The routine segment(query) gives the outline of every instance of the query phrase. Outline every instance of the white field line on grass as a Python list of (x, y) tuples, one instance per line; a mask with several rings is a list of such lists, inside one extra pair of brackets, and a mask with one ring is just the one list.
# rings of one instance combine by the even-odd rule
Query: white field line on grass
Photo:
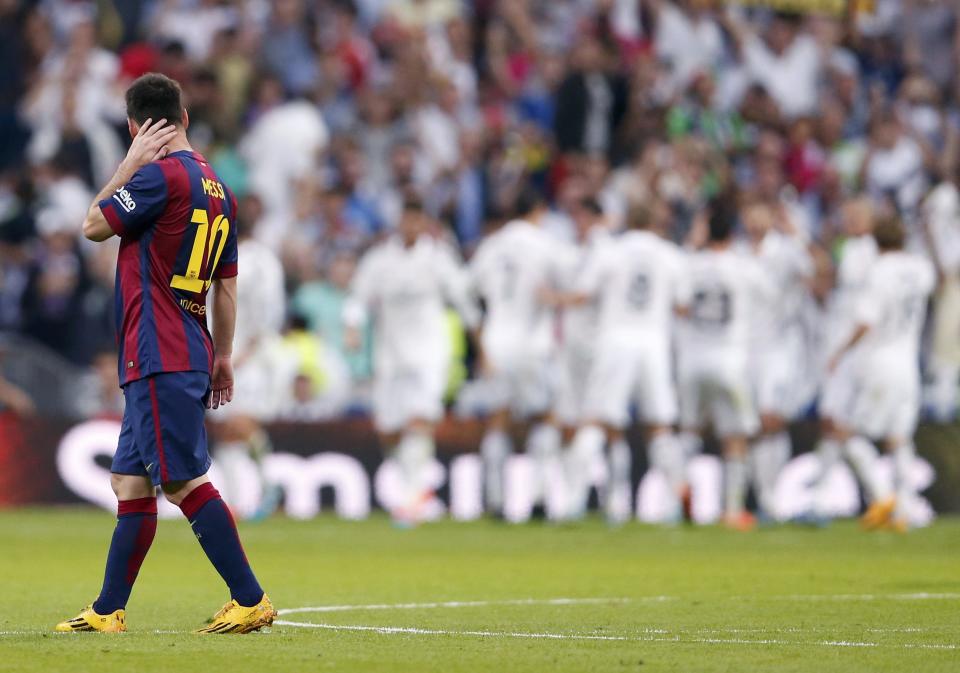
[(679, 635), (666, 635), (660, 630), (653, 630), (649, 635), (605, 635), (541, 632), (519, 632), (476, 630), (427, 629), (422, 628), (357, 625), (345, 625), (277, 620), (274, 625), (337, 631), (370, 632), (387, 635), (459, 636), (464, 637), (537, 639), (587, 641), (648, 642), (671, 642), (684, 644), (727, 645), (815, 646), (845, 648), (863, 648), (886, 647), (909, 649), (960, 650), (960, 645), (945, 643), (915, 643), (889, 644), (870, 642), (832, 640), (796, 641), (777, 639), (760, 639), (697, 637)]
[[(319, 606), (283, 609), (278, 610), (280, 615), (284, 615), (313, 612), (330, 612), (353, 611), (382, 610), (403, 610), (507, 606), (532, 606), (536, 605), (553, 606), (600, 604), (630, 602), (634, 599), (613, 597), (615, 598), (564, 598), (542, 599), (484, 600), (386, 604), (364, 604)], [(645, 597), (637, 600), (649, 602), (659, 602), (673, 600), (668, 596)]]
[(769, 600), (814, 601), (878, 601), (882, 600), (905, 601), (938, 600), (960, 600), (960, 593), (936, 593), (918, 592), (916, 593), (884, 594), (825, 594), (821, 595), (813, 594), (799, 594), (769, 597)]

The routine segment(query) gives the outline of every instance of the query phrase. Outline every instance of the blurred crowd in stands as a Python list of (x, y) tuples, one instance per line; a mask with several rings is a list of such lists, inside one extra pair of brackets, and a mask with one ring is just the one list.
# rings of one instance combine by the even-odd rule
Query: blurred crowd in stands
[[(405, 199), (415, 195), (434, 219), (436, 228), (468, 258), (490, 223), (509, 210), (520, 183), (532, 180), (551, 203), (557, 236), (573, 237), (571, 210), (586, 197), (596, 197), (613, 229), (621, 226), (629, 200), (642, 200), (678, 243), (696, 242), (698, 216), (707, 200), (731, 184), (778, 204), (778, 217), (806, 237), (827, 262), (842, 238), (838, 220), (842, 202), (861, 191), (898, 209), (907, 224), (909, 246), (929, 252), (944, 279), (960, 274), (960, 202), (956, 186), (960, 144), (960, 6), (953, 0), (877, 0), (870, 11), (849, 15), (787, 13), (715, 0), (422, 0), (0, 0), (0, 332), (44, 345), (91, 381), (83, 414), (98, 414), (122, 402), (109, 383), (115, 372), (112, 299), (115, 247), (88, 245), (79, 229), (93, 195), (109, 178), (128, 144), (122, 91), (137, 75), (156, 70), (182, 82), (190, 117), (189, 140), (240, 197), (240, 229), (270, 250), (283, 266), (274, 328), (299, 358), (286, 390), (288, 415), (316, 419), (353, 406), (371, 375), (369, 334), (359, 350), (345, 348), (341, 309), (359, 254), (395, 227)], [(22, 399), (6, 403), (25, 410), (31, 405)]]

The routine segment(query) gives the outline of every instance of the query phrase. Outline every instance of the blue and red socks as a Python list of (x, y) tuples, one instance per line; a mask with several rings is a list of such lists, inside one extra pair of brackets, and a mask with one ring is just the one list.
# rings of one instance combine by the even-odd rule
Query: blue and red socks
[(208, 482), (199, 486), (188, 494), (180, 504), (181, 510), (190, 522), (192, 529), (208, 558), (229, 587), (232, 598), (242, 606), (251, 607), (259, 603), (264, 594), (248, 562), (239, 538), (235, 522), (228, 508), (213, 485)]
[(104, 582), (99, 596), (92, 606), (97, 614), (106, 615), (125, 607), (142, 564), (149, 550), (155, 536), (157, 525), (157, 501), (154, 496), (140, 499), (120, 501), (118, 505), (118, 517), (107, 558)]

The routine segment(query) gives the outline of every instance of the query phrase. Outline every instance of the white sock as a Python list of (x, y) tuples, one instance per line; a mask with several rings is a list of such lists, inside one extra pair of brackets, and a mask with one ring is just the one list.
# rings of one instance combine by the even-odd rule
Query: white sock
[(854, 436), (847, 440), (844, 446), (846, 456), (862, 485), (868, 503), (889, 498), (891, 494), (884, 489), (879, 480), (876, 473), (876, 464), (878, 457), (877, 449), (871, 442), (860, 436)]
[(426, 490), (425, 474), (427, 466), (434, 456), (435, 452), (434, 440), (431, 434), (418, 431), (407, 431), (402, 437), (395, 450), (395, 458), (400, 469), (404, 484), (404, 497), (402, 501), (405, 507), (416, 506), (422, 501)]
[(725, 507), (724, 516), (737, 516), (743, 513), (745, 506), (746, 489), (748, 476), (747, 461), (741, 457), (726, 457), (724, 463), (725, 467), (724, 498)]
[(905, 522), (909, 522), (909, 514), (914, 494), (910, 477), (911, 468), (916, 456), (915, 445), (911, 442), (906, 442), (896, 447), (893, 453), (894, 463), (894, 482), (896, 490), (896, 510), (895, 517)]
[(669, 488), (667, 508), (669, 520), (679, 520), (681, 513), (680, 491), (686, 483), (686, 453), (678, 437), (669, 432), (658, 434), (652, 437), (648, 446), (648, 460), (651, 466), (659, 470), (667, 480)]
[(526, 452), (531, 460), (533, 477), (532, 489), (534, 503), (541, 502), (545, 503), (547, 486), (549, 482), (549, 477), (559, 456), (561, 437), (559, 429), (554, 425), (547, 423), (539, 423), (530, 430), (526, 444)]
[(632, 453), (629, 445), (625, 439), (620, 438), (610, 446), (608, 462), (610, 474), (605, 501), (606, 514), (613, 521), (622, 522), (628, 520), (632, 513), (631, 480)]
[(763, 436), (755, 442), (750, 452), (750, 459), (753, 482), (756, 488), (758, 502), (762, 511), (769, 517), (775, 517), (776, 508), (775, 495), (777, 481), (780, 473), (789, 460), (791, 451), (789, 435), (784, 431), (773, 435)]
[(503, 507), (503, 495), (504, 465), (507, 458), (512, 452), (511, 442), (507, 433), (501, 430), (490, 430), (484, 436), (481, 442), (480, 451), (484, 469), (484, 476), (486, 503), (487, 511), (500, 512)]
[(819, 474), (813, 488), (813, 504), (812, 511), (817, 516), (829, 516), (828, 500), (829, 486), (829, 475), (834, 466), (841, 460), (842, 443), (833, 438), (825, 437), (820, 440), (815, 449), (820, 462)]
[(568, 490), (568, 497), (567, 516), (571, 518), (579, 518), (585, 515), (588, 503), (591, 484), (591, 468), (594, 461), (598, 457), (602, 457), (606, 436), (602, 428), (594, 425), (587, 425), (578, 430), (571, 445), (571, 449), (566, 458), (565, 472)]

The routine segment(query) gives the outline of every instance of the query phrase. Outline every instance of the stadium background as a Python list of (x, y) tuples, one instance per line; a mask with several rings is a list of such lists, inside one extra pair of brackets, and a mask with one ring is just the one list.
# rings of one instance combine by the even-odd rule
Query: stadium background
[[(861, 190), (893, 201), (905, 216), (913, 245), (924, 247), (925, 198), (932, 188), (953, 188), (960, 126), (957, 104), (960, 12), (952, 1), (879, 0), (846, 31), (843, 17), (815, 13), (784, 21), (761, 7), (728, 20), (717, 2), (628, 0), (510, 1), (402, 0), (150, 1), (0, 0), (0, 300), (5, 401), (0, 424), (0, 505), (77, 500), (55, 471), (57, 448), (71, 426), (118, 414), (111, 301), (115, 248), (80, 241), (79, 224), (95, 189), (109, 177), (125, 148), (123, 87), (142, 72), (159, 70), (183, 82), (191, 117), (190, 140), (241, 197), (242, 215), (283, 262), (285, 273), (284, 322), (276, 343), (313, 354), (276, 393), (287, 416), (271, 427), (279, 450), (303, 455), (332, 449), (360, 455), (372, 471), (376, 447), (364, 419), (371, 365), (369, 350), (346, 353), (338, 314), (356, 257), (395, 224), (400, 202), (409, 192), (422, 196), (438, 227), (467, 257), (523, 177), (532, 178), (555, 205), (554, 225), (561, 236), (569, 229), (568, 206), (583, 194), (597, 196), (611, 221), (622, 217), (625, 197), (646, 197), (679, 241), (688, 240), (696, 212), (722, 185), (732, 183), (776, 197), (829, 261), (842, 244), (836, 220), (843, 197)], [(954, 424), (956, 379), (944, 381), (929, 343), (924, 352), (928, 397), (918, 447), (939, 478), (925, 495), (939, 511), (959, 511), (960, 461)], [(461, 365), (451, 383), (451, 419), (440, 437), (440, 454), (464, 452), (478, 436), (470, 415), (470, 353), (460, 347)], [(794, 55), (784, 71), (739, 59), (732, 36), (778, 41)], [(794, 428), (800, 451), (812, 447), (812, 420)], [(885, 124), (895, 134), (890, 147), (876, 130)], [(955, 284), (960, 263), (942, 269)], [(940, 301), (938, 316), (959, 309)], [(455, 323), (450, 337), (463, 341)]]

